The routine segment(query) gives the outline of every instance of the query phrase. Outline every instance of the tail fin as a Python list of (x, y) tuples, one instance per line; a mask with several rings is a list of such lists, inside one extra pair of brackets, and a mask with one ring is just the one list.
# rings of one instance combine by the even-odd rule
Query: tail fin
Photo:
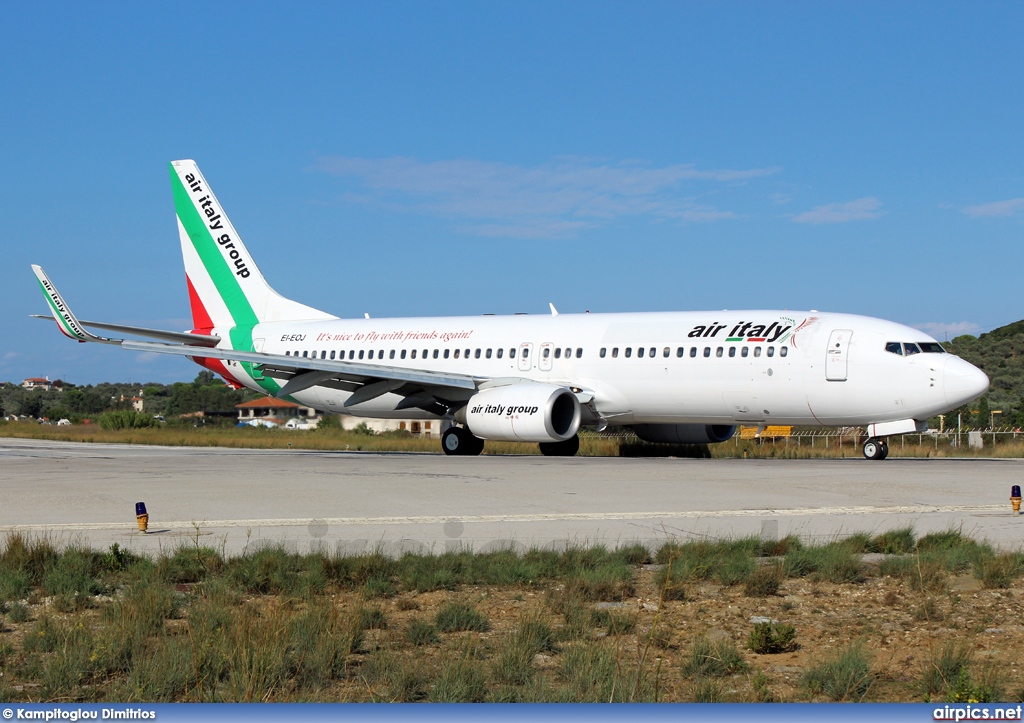
[(195, 330), (203, 331), (216, 327), (249, 327), (264, 321), (331, 319), (331, 315), (280, 296), (267, 283), (193, 160), (182, 160), (170, 162), (170, 174)]

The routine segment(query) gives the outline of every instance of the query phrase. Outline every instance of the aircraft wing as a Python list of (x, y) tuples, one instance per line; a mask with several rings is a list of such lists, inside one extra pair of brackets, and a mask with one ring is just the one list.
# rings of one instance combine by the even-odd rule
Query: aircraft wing
[[(81, 322), (73, 314), (41, 267), (33, 265), (33, 270), (48, 301), (52, 316), (62, 333), (81, 342), (94, 342), (117, 345), (126, 350), (176, 355), (197, 359), (212, 358), (260, 365), (258, 370), (265, 375), (285, 382), (277, 396), (284, 397), (317, 385), (321, 385), (352, 392), (345, 406), (352, 406), (391, 392), (406, 397), (396, 408), (414, 407), (433, 410), (434, 405), (446, 406), (446, 402), (463, 401), (485, 380), (466, 375), (277, 354), (220, 348), (210, 345), (220, 342), (220, 337), (148, 329), (95, 322)], [(159, 342), (118, 339), (98, 336), (84, 329), (85, 324), (102, 329), (163, 339)]]

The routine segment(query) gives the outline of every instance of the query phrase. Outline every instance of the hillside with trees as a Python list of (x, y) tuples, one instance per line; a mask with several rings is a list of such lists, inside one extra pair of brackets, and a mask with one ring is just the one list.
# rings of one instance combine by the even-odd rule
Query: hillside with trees
[(955, 425), (959, 413), (965, 426), (988, 427), (993, 419), (992, 411), (1001, 412), (995, 415), (995, 426), (1024, 426), (1024, 319), (977, 336), (968, 335), (959, 336), (943, 345), (951, 352), (982, 369), (990, 378), (990, 391), (980, 399), (967, 406), (946, 415), (947, 426)]

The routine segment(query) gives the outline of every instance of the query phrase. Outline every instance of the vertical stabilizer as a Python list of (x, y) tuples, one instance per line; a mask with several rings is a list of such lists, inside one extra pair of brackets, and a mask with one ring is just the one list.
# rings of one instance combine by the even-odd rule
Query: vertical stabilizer
[(182, 160), (170, 162), (170, 174), (195, 330), (207, 330), (213, 327), (252, 327), (259, 322), (337, 318), (326, 313), (280, 296), (267, 283), (194, 161)]

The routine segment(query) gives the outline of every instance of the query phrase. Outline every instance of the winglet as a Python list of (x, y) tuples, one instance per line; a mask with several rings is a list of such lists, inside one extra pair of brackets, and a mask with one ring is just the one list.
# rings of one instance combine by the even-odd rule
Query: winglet
[(549, 302), (549, 306), (551, 313), (551, 315), (556, 316), (558, 315), (558, 312), (553, 303)]
[(89, 341), (110, 343), (112, 340), (97, 336), (85, 331), (41, 267), (37, 265), (31, 265), (48, 303), (53, 317), (62, 333), (70, 338), (83, 342)]

